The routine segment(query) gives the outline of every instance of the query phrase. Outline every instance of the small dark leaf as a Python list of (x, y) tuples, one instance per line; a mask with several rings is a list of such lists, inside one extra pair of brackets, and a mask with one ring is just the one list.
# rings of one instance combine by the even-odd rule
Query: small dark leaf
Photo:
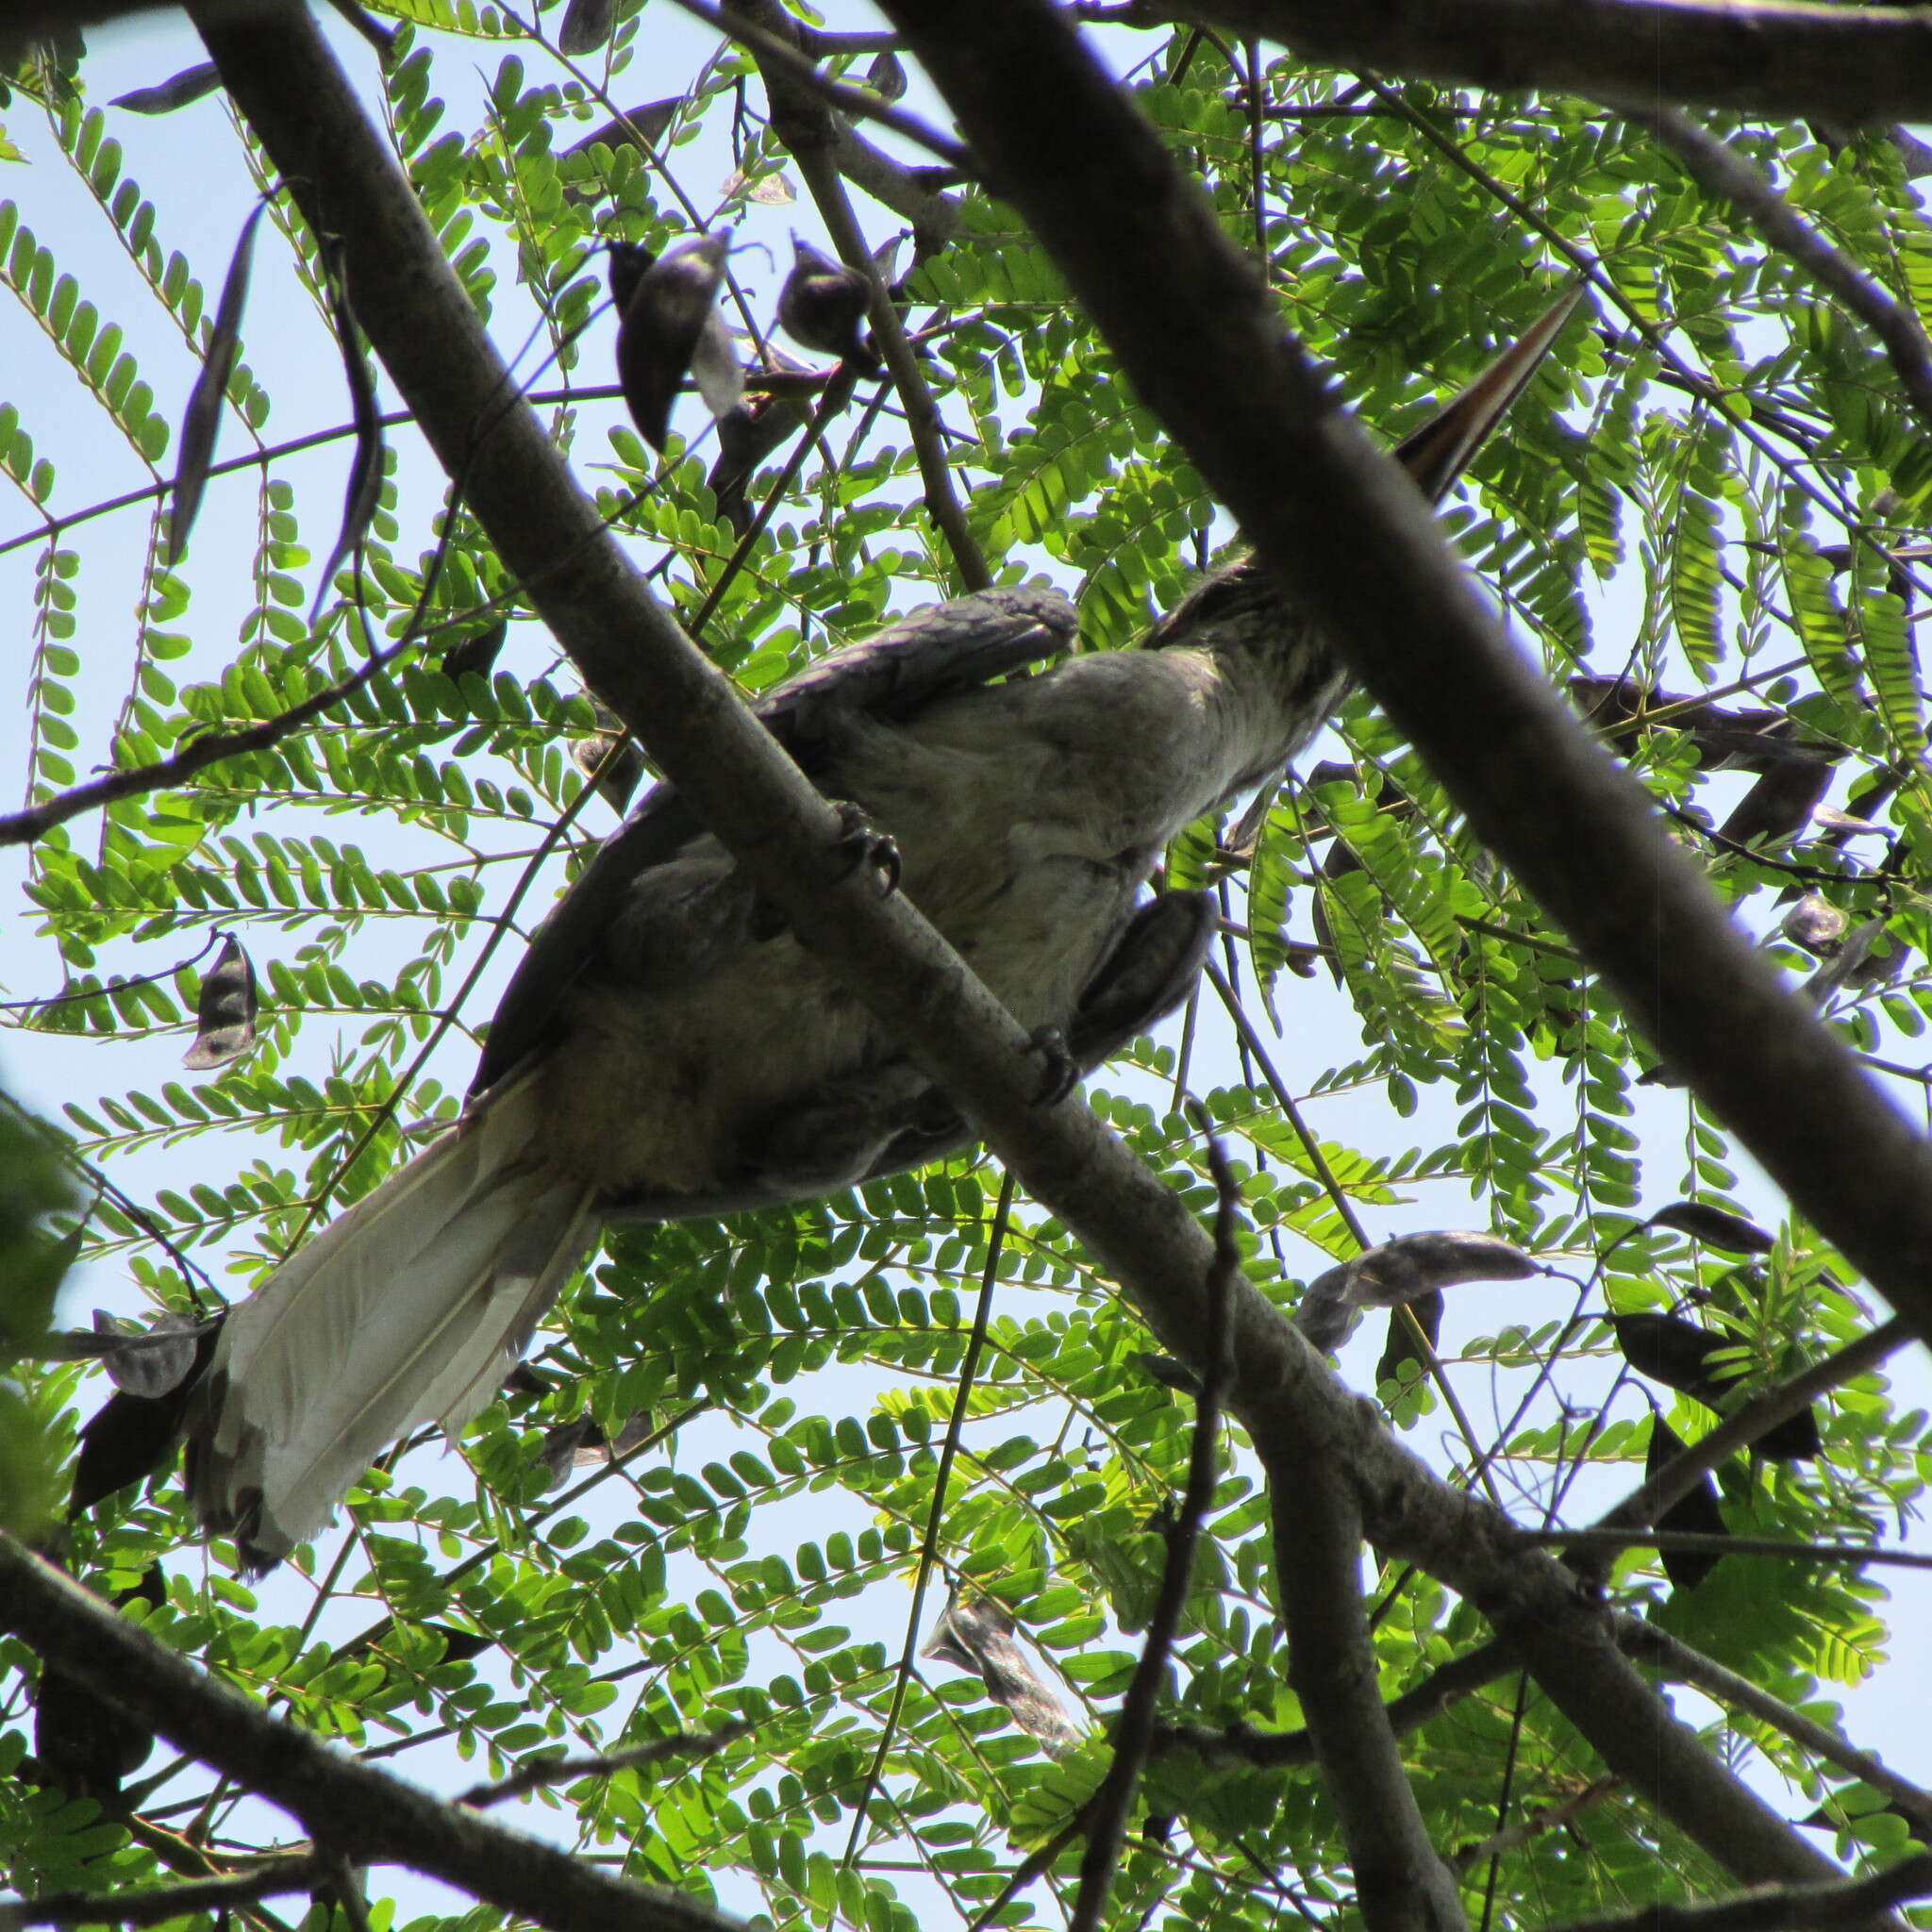
[(1673, 1229), (1724, 1252), (1742, 1256), (1769, 1254), (1775, 1246), (1774, 1238), (1747, 1220), (1707, 1204), (1686, 1200), (1674, 1203), (1651, 1215), (1648, 1224)]
[(898, 101), (907, 92), (908, 78), (905, 69), (896, 53), (889, 48), (877, 54), (866, 71), (865, 81), (888, 104)]
[(719, 375), (716, 338), (724, 332), (714, 307), (728, 244), (728, 237), (717, 233), (682, 243), (656, 261), (638, 278), (620, 323), (617, 345), (618, 378), (634, 421), (647, 442), (660, 454), (667, 440), (672, 404), (708, 334), (714, 339), (705, 353), (708, 378), (715, 384)]
[(558, 36), (558, 47), (563, 55), (575, 58), (594, 53), (609, 40), (614, 22), (614, 0), (570, 0)]
[[(563, 158), (589, 153), (600, 144), (614, 154), (628, 149), (657, 149), (684, 101), (682, 96), (641, 105), (630, 109), (624, 117), (607, 122), (566, 150)], [(564, 199), (579, 205), (594, 201), (603, 190), (595, 185), (579, 182), (564, 188)]]
[(882, 373), (877, 358), (866, 344), (861, 332), (872, 287), (863, 273), (828, 258), (794, 234), (794, 264), (782, 288), (777, 304), (778, 324), (801, 345), (849, 363), (870, 378)]
[(1820, 758), (1790, 753), (1772, 761), (1718, 829), (1721, 837), (1741, 844), (1782, 842), (1804, 828), (1831, 782), (1831, 765)]
[(211, 61), (186, 68), (155, 87), (136, 90), (116, 98), (109, 104), (144, 115), (163, 114), (191, 104), (219, 90), (222, 84), (218, 69)]
[(223, 950), (212, 969), (202, 981), (197, 1007), (197, 1031), (194, 1042), (183, 1057), (182, 1065), (192, 1070), (202, 1071), (219, 1067), (247, 1053), (255, 1045), (258, 995), (254, 968), (237, 940), (231, 935), (225, 938)]
[(225, 391), (238, 358), (241, 321), (245, 303), (256, 228), (269, 204), (260, 200), (245, 221), (224, 283), (207, 352), (184, 412), (176, 470), (170, 499), (169, 534), (165, 560), (171, 569), (181, 554), (196, 515), (210, 468)]
[[(1637, 1372), (1690, 1396), (1722, 1413), (1738, 1389), (1733, 1340), (1677, 1317), (1652, 1312), (1609, 1317), (1624, 1357)], [(1822, 1446), (1814, 1410), (1807, 1407), (1763, 1433), (1753, 1445), (1756, 1453), (1774, 1460), (1814, 1459)], [(1729, 1356), (1722, 1364), (1714, 1357)]]
[(193, 1315), (165, 1312), (147, 1330), (97, 1310), (93, 1321), (97, 1334), (113, 1339), (101, 1352), (101, 1364), (116, 1388), (130, 1394), (151, 1398), (164, 1396), (176, 1388), (193, 1368), (201, 1336), (208, 1325)]
[(605, 1438), (601, 1427), (587, 1411), (573, 1420), (553, 1425), (544, 1431), (540, 1459), (548, 1473), (547, 1490), (562, 1483), (578, 1463), (601, 1460)]
[[(140, 1770), (153, 1748), (155, 1734), (59, 1668), (51, 1664), (43, 1665), (36, 1699), (34, 1757), (21, 1765), (21, 1776), (62, 1790), (72, 1796), (108, 1802), (118, 1797), (123, 1780)], [(116, 1608), (137, 1601), (158, 1607), (165, 1599), (164, 1578), (158, 1565), (153, 1565), (135, 1586), (114, 1596)]]
[(376, 393), (349, 300), (340, 248), (330, 248), (325, 252), (329, 265), (327, 287), (330, 309), (350, 398), (356, 443), (344, 493), (343, 514), (337, 540), (319, 581), (309, 620), (314, 625), (340, 565), (363, 541), (378, 504), (383, 473), (384, 441)]
[(507, 639), (508, 619), (499, 618), (487, 628), (456, 643), (445, 652), (441, 661), (441, 667), (445, 675), (456, 681), (472, 673), (487, 678)]
[[(1375, 1385), (1379, 1388), (1384, 1381), (1402, 1383), (1409, 1379), (1408, 1364), (1421, 1360), (1404, 1308), (1398, 1307), (1390, 1314), (1388, 1339), (1375, 1371)], [(1407, 1305), (1407, 1312), (1415, 1318), (1433, 1350), (1439, 1339), (1445, 1302), (1441, 1291), (1431, 1291)]]
[[(1709, 1473), (1705, 1474), (1694, 1488), (1657, 1519), (1656, 1526), (1660, 1531), (1722, 1536), (1730, 1534), (1720, 1511), (1717, 1489)], [(1659, 1548), (1661, 1566), (1674, 1589), (1690, 1590), (1701, 1582), (1721, 1559), (1710, 1553)], [(1654, 1415), (1646, 1460), (1646, 1480), (1685, 1450), (1685, 1445), (1659, 1415)]]
[(166, 1393), (151, 1397), (117, 1391), (82, 1429), (68, 1513), (71, 1521), (116, 1491), (158, 1471), (172, 1456), (185, 1414), (211, 1358), (221, 1322), (209, 1322), (196, 1338), (191, 1371)]
[(1016, 1724), (1040, 1740), (1050, 1755), (1059, 1756), (1077, 1742), (1077, 1735), (1015, 1634), (1015, 1622), (1004, 1607), (989, 1597), (964, 1597), (957, 1591), (921, 1655), (952, 1663), (982, 1679), (991, 1699), (1005, 1707)]

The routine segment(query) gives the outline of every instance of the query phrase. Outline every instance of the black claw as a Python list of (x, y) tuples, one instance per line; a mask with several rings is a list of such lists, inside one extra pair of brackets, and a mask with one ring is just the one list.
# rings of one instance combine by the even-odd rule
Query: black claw
[(1041, 1056), (1043, 1063), (1041, 1082), (1035, 1097), (1035, 1104), (1041, 1106), (1058, 1105), (1072, 1093), (1080, 1077), (1080, 1069), (1068, 1048), (1065, 1037), (1058, 1026), (1048, 1024), (1036, 1028), (1030, 1039), (1030, 1050)]
[(858, 806), (841, 801), (835, 803), (843, 827), (837, 844), (850, 857), (850, 871), (870, 865), (878, 875), (880, 897), (890, 897), (899, 887), (902, 870), (902, 856), (894, 839), (873, 825)]

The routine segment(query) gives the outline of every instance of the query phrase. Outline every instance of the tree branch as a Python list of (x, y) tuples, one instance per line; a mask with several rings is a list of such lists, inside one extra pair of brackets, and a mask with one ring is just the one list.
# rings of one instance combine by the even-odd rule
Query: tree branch
[(1217, 1191), (1213, 1264), (1207, 1281), (1206, 1360), (1198, 1390), (1188, 1474), (1178, 1512), (1168, 1532), (1163, 1573), (1141, 1650), (1114, 1729), (1112, 1760), (1089, 1807), (1088, 1838), (1068, 1932), (1095, 1932), (1103, 1924), (1136, 1788), (1150, 1748), (1172, 1649), (1192, 1584), (1194, 1550), (1215, 1487), (1223, 1398), (1228, 1381), (1227, 1305), (1241, 1261), (1234, 1233), (1239, 1190), (1219, 1141), (1209, 1132), (1207, 1146)]
[(1872, 1369), (1913, 1338), (1909, 1326), (1895, 1317), (1797, 1375), (1753, 1397), (1719, 1425), (1672, 1459), (1598, 1520), (1594, 1527), (1607, 1531), (1651, 1525), (1731, 1455), (1744, 1449), (1775, 1425), (1805, 1409), (1814, 1398)]
[(1924, 1830), (1932, 1831), (1932, 1794), (1890, 1770), (1878, 1757), (1851, 1744), (1840, 1732), (1821, 1724), (1662, 1629), (1628, 1612), (1617, 1612), (1613, 1621), (1617, 1640), (1625, 1653), (1653, 1666), (1667, 1678), (1690, 1685), (1720, 1704), (1745, 1710), (1813, 1754), (1886, 1794), (1900, 1810), (1918, 1822)]
[[(1319, 1760), (1313, 1733), (1306, 1729), (1284, 1733), (1263, 1733), (1238, 1726), (1223, 1729), (1184, 1725), (1158, 1725), (1152, 1746), (1159, 1754), (1184, 1750), (1193, 1753), (1210, 1766), (1241, 1764), (1261, 1768), (1286, 1768), (1313, 1764)], [(1384, 1705), (1384, 1720), (1394, 1736), (1404, 1736), (1434, 1719), (1453, 1703), (1522, 1666), (1519, 1657), (1501, 1641), (1493, 1640), (1430, 1673), (1421, 1683)]]
[(343, 700), (423, 638), (413, 625), (405, 636), (368, 657), (356, 670), (275, 716), (241, 729), (205, 732), (192, 740), (182, 751), (148, 764), (122, 769), (58, 793), (29, 808), (0, 816), (0, 845), (30, 843), (54, 826), (86, 811), (133, 796), (179, 785), (213, 765), (233, 757), (267, 749)]
[[(1932, 345), (1915, 313), (1806, 222), (1756, 166), (1678, 109), (1605, 92), (1600, 97), (1620, 116), (1645, 129), (1673, 152), (1690, 177), (1710, 193), (1726, 198), (1750, 219), (1768, 243), (1799, 264), (1877, 335), (1924, 428), (1932, 428)], [(1920, 58), (1932, 58), (1932, 36), (1928, 36)]]
[(298, 1819), (314, 1840), (363, 1861), (399, 1864), (458, 1887), (479, 1900), (561, 1932), (742, 1932), (739, 1922), (694, 1900), (619, 1879), (569, 1854), (452, 1806), (387, 1774), (349, 1760), (299, 1726), (269, 1716), (246, 1697), (208, 1675), (9, 1538), (0, 1536), (0, 1624), (121, 1710)]
[(1869, 1923), (1873, 1914), (1932, 1891), (1932, 1853), (1925, 1852), (1871, 1876), (1810, 1885), (1767, 1888), (1705, 1903), (1678, 1904), (1657, 1901), (1629, 1914), (1577, 1923), (1560, 1932), (1784, 1932), (1784, 1928), (1838, 1928)]
[[(203, 26), (229, 91), (315, 220), (343, 239), (360, 322), (431, 442), (565, 649), (798, 933), (861, 998), (1125, 1290), (1167, 1350), (1198, 1363), (1210, 1242), (1178, 1198), (1077, 1105), (1041, 1108), (1027, 1037), (902, 898), (883, 899), (837, 855), (841, 823), (645, 591), (529, 410), (503, 408), (508, 379), (408, 190), (305, 14), (290, 5), (270, 23)], [(1713, 1760), (1611, 1643), (1599, 1610), (1556, 1560), (1510, 1545), (1505, 1519), (1450, 1490), (1361, 1410), (1272, 1305), (1243, 1279), (1230, 1309), (1237, 1378), (1229, 1397), (1277, 1482), (1299, 1482), (1309, 1458), (1337, 1455), (1351, 1468), (1378, 1547), (1425, 1567), (1483, 1608), (1615, 1770), (1741, 1878), (1813, 1879), (1836, 1869)], [(1236, 327), (1228, 357), (1188, 356), (1190, 380), (1233, 419), (1254, 466), (1237, 507), (1245, 517), (1263, 483), (1307, 492), (1298, 466), (1316, 449), (1315, 491), (1333, 484), (1335, 427), (1317, 428), (1313, 385), (1279, 377), (1285, 348), (1246, 268), (1235, 258), (1233, 316), (1223, 312), (1231, 275), (1216, 233), (1199, 286), (1191, 281), (1199, 238), (1175, 258), (1159, 252), (1162, 227), (1213, 219), (1181, 192), (1159, 143), (1121, 105), (1042, 7), (1024, 14), (1051, 55), (1041, 72), (995, 59), (1000, 88), (1019, 80), (1012, 109), (1040, 116), (1041, 137), (1078, 106), (1042, 171), (1049, 192), (1068, 196), (1067, 167), (1091, 167), (1101, 192), (1076, 180), (1049, 239), (1066, 262), (1103, 240), (1164, 328), (1182, 321), (1180, 341), (1204, 347)], [(997, 53), (1012, 8), (924, 3), (907, 9), (958, 110), (970, 107), (946, 67), (984, 39)], [(1814, 1159), (1849, 1145), (1870, 1158), (1857, 1111), (1833, 1101), (1834, 1086), (1774, 1079), (1771, 1090), (1809, 1126)], [(1466, 625), (1473, 599), (1441, 565), (1425, 588)], [(1361, 503), (1360, 468), (1380, 461), (1347, 442), (1348, 504)], [(1025, 153), (1002, 176), (1033, 200)], [(978, 148), (987, 116), (973, 98), (968, 126)], [(1070, 217), (1093, 231), (1070, 245), (1059, 232)], [(1201, 407), (1170, 409), (1193, 434)], [(1096, 88), (1106, 113), (1092, 129)]]
[(1607, 88), (1654, 97), (1661, 75), (1676, 99), (1782, 119), (1821, 113), (1856, 125), (1932, 119), (1932, 18), (1923, 8), (1857, 8), (1788, 1), (1773, 6), (1731, 0), (1395, 0), (1367, 8), (1343, 0), (1179, 0), (1141, 10), (1148, 23), (1169, 15), (1278, 41), (1307, 60), (1353, 71), (1367, 69), (1488, 89), (1565, 91), (1594, 97)]
[(871, 291), (870, 312), (878, 347), (902, 403), (924, 490), (925, 508), (952, 553), (963, 589), (987, 588), (992, 581), (983, 553), (968, 524), (942, 445), (937, 405), (845, 194), (837, 155), (838, 119), (824, 101), (784, 62), (774, 58), (769, 42), (783, 47), (791, 21), (774, 0), (728, 0), (727, 18), (743, 24), (755, 37), (752, 49), (766, 86), (772, 127), (795, 159), (842, 260), (866, 276)]
[(8, 1931), (31, 1925), (79, 1926), (107, 1924), (157, 1925), (197, 1913), (223, 1912), (281, 1893), (308, 1890), (325, 1875), (332, 1862), (311, 1854), (272, 1859), (244, 1872), (142, 1890), (125, 1890), (104, 1895), (69, 1890), (0, 1906), (0, 1926)]
[[(1271, 297), (1160, 145), (1060, 20), (1036, 0), (883, 0), (990, 170), (1074, 286), (1129, 373), (1279, 575), (1434, 763), (1476, 826), (1564, 921), (1680, 1066), (1689, 1069), (1814, 1217), (1932, 1330), (1932, 1158), (1730, 925), (1706, 888), (1670, 851), (1648, 800), (1591, 744), (1498, 629), (1443, 547), (1420, 497), (1334, 408), (1315, 373), (1281, 332)], [(1235, 1307), (1236, 1410), (1247, 1424), (1277, 1491), (1307, 1485), (1314, 1468), (1348, 1468), (1377, 1547), (1418, 1563), (1476, 1601), (1606, 1761), (1739, 1876), (1820, 1879), (1836, 1869), (1717, 1764), (1612, 1646), (1601, 1620), (1560, 1571), (1508, 1560), (1501, 1517), (1433, 1480), (1320, 1374), (1272, 1307), (1243, 1295)], [(1058, 1145), (1024, 1148), (1027, 1184), (1118, 1273), (1167, 1347), (1191, 1361), (1199, 1354), (1199, 1272), (1175, 1265), (1203, 1243), (1151, 1180), (1094, 1156), (1074, 1174)], [(974, 1107), (1000, 1153), (1020, 1157), (1018, 1124)], [(1852, 1142), (1862, 1151), (1826, 1185), (1821, 1173)], [(1821, 1102), (1770, 1121), (1795, 1091)]]

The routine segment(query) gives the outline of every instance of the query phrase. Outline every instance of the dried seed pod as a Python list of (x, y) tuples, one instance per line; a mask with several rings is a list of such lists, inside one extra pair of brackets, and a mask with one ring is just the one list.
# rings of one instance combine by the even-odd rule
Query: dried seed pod
[(258, 993), (251, 960), (232, 935), (228, 935), (215, 965), (202, 982), (197, 1006), (197, 1038), (182, 1059), (183, 1066), (198, 1071), (214, 1069), (246, 1054), (255, 1045)]
[(878, 359), (860, 334), (870, 297), (870, 282), (861, 272), (831, 259), (794, 234), (794, 264), (781, 290), (777, 307), (778, 324), (802, 346), (837, 357), (871, 378), (882, 373)]
[(723, 415), (736, 404), (742, 392), (742, 370), (715, 303), (729, 241), (723, 233), (701, 237), (675, 247), (630, 280), (637, 258), (612, 255), (613, 291), (628, 286), (617, 342), (618, 375), (632, 417), (649, 445), (661, 453), (668, 437), (671, 408), (682, 382), (690, 375), (714, 417)]

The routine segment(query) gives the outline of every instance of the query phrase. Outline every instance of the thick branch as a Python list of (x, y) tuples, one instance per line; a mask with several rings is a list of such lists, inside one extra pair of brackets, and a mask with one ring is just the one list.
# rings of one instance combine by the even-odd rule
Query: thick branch
[(1932, 118), (1932, 11), (1924, 7), (1857, 8), (1813, 4), (1750, 5), (1729, 0), (1389, 0), (1367, 8), (1349, 0), (1185, 0), (1151, 9), (1281, 42), (1310, 62), (1492, 89), (1566, 91), (1595, 96), (1606, 88), (1655, 98), (1661, 76), (1672, 98), (1777, 118), (1822, 114), (1852, 124)]
[(1361, 1597), (1362, 1527), (1358, 1495), (1341, 1453), (1306, 1456), (1296, 1479), (1284, 1480), (1271, 1468), (1270, 1495), (1278, 1593), (1288, 1635), (1288, 1678), (1304, 1709), (1326, 1788), (1341, 1824), (1364, 1923), (1374, 1932), (1399, 1927), (1417, 1932), (1447, 1932), (1465, 1924), (1456, 1881), (1431, 1843), (1378, 1688), (1377, 1663)]
[(739, 1932), (741, 1923), (688, 1898), (618, 1879), (596, 1866), (439, 1799), (383, 1772), (356, 1764), (296, 1724), (271, 1717), (249, 1699), (211, 1677), (8, 1538), (0, 1535), (0, 1624), (121, 1710), (297, 1818), (314, 1840), (369, 1862), (395, 1863), (441, 1879), (487, 1903), (563, 1932)]

